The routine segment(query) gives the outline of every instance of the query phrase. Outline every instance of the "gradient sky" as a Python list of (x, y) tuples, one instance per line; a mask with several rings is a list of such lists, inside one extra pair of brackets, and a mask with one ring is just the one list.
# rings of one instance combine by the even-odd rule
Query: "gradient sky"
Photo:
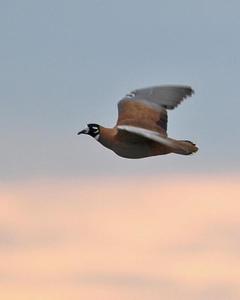
[[(74, 299), (97, 300), (160, 300), (240, 300), (240, 208), (239, 113), (240, 107), (239, 94), (240, 46), (239, 34), (240, 22), (240, 1), (150, 0), (146, 1), (128, 0), (115, 1), (105, 0), (68, 1), (0, 0), (0, 104), (0, 137), (0, 300), (65, 300)], [(117, 156), (89, 137), (75, 134), (90, 122), (95, 122), (111, 128), (117, 120), (117, 101), (132, 89), (159, 84), (189, 84), (195, 89), (195, 95), (169, 114), (169, 135), (174, 138), (193, 140), (201, 148), (197, 154), (189, 157), (173, 155), (136, 160), (127, 160)]]
[[(140, 174), (144, 172), (155, 174), (182, 172), (239, 172), (239, 151), (240, 141), (238, 132), (240, 103), (239, 98), (240, 43), (238, 38), (240, 23), (239, 13), (240, 7), (239, 1), (161, 1), (157, 0), (143, 1), (132, 0), (128, 1), (93, 0), (85, 1), (8, 1), (2, 0), (0, 4), (0, 32), (1, 40), (0, 55), (1, 109), (0, 113), (1, 159), (0, 178), (4, 181), (44, 177), (65, 177), (110, 174)], [(117, 117), (117, 101), (129, 91), (135, 88), (158, 84), (175, 84), (190, 84), (195, 90), (196, 94), (174, 111), (169, 113), (169, 134), (173, 137), (193, 140), (200, 146), (200, 153), (192, 158), (180, 157), (175, 155), (138, 161), (129, 161), (119, 158), (88, 137), (76, 136), (77, 131), (85, 126), (87, 122), (96, 122), (109, 127), (113, 126)]]

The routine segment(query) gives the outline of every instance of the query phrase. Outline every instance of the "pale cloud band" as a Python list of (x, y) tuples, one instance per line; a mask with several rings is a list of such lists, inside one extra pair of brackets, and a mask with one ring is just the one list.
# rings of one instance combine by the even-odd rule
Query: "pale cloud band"
[(224, 299), (240, 299), (240, 266), (239, 262), (240, 242), (239, 235), (240, 223), (239, 219), (240, 201), (239, 177), (232, 177), (228, 179), (221, 177), (197, 177), (169, 178), (141, 178), (112, 180), (106, 177), (101, 180), (47, 181), (2, 185), (0, 191), (1, 198), (0, 207), (0, 233), (1, 265), (0, 279), (2, 299), (75, 299), (79, 297), (89, 300), (98, 299), (168, 299), (172, 300), (207, 299), (217, 300)]

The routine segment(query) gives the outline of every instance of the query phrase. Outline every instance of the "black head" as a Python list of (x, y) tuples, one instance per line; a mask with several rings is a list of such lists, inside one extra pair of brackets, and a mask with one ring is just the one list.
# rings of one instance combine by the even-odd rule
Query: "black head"
[(83, 129), (82, 131), (78, 132), (78, 135), (83, 134), (87, 134), (97, 139), (98, 139), (100, 132), (100, 126), (98, 124), (92, 123), (91, 124), (87, 124), (87, 128)]

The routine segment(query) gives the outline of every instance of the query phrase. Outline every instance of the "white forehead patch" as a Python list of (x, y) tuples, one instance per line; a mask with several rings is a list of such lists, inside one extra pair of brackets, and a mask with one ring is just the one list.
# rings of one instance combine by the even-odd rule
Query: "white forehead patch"
[(84, 130), (85, 133), (88, 134), (90, 130), (87, 126)]

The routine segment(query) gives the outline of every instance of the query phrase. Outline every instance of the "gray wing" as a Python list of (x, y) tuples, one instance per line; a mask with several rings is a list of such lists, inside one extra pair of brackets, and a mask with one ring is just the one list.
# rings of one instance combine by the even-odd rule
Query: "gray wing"
[(170, 85), (167, 85), (163, 86), (155, 86), (146, 88), (138, 89), (135, 90), (127, 94), (125, 97), (126, 98), (134, 100), (143, 100), (147, 102), (154, 103), (163, 107), (164, 108), (169, 109), (173, 109), (183, 101), (187, 96), (191, 96), (194, 92), (192, 88), (189, 86), (180, 86)]

